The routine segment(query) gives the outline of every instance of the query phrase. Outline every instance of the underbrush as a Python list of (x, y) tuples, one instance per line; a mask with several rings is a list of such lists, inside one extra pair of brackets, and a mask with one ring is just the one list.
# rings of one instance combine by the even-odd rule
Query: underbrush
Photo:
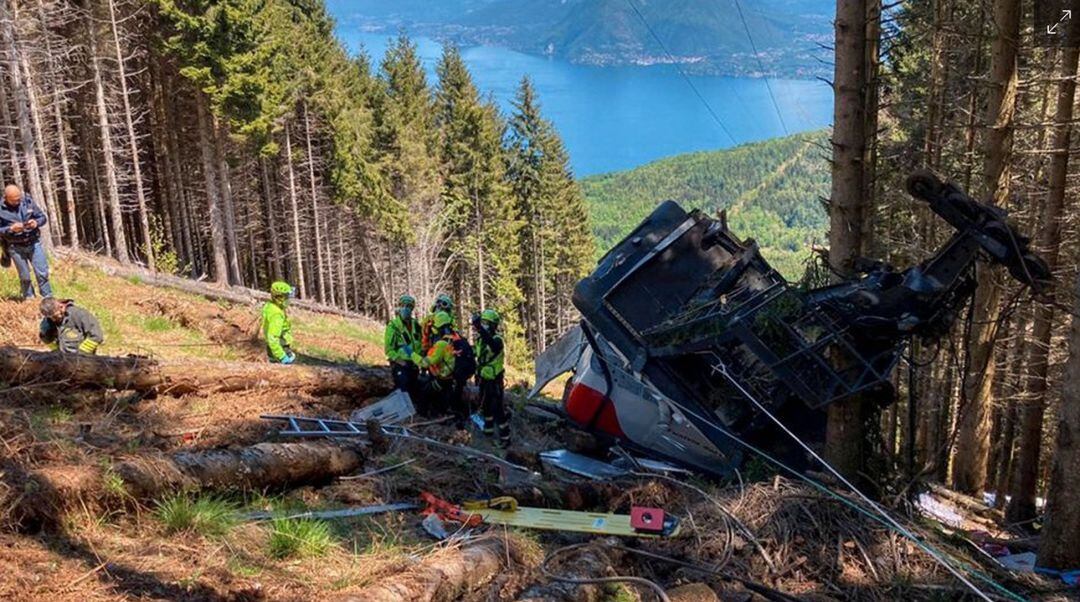
[(194, 532), (207, 537), (223, 537), (237, 524), (238, 520), (235, 508), (230, 502), (213, 496), (192, 497), (186, 494), (180, 494), (158, 501), (154, 514), (170, 533), (183, 532)]
[(278, 519), (271, 522), (268, 544), (268, 555), (275, 559), (320, 557), (326, 554), (336, 543), (328, 524), (322, 521), (306, 519)]

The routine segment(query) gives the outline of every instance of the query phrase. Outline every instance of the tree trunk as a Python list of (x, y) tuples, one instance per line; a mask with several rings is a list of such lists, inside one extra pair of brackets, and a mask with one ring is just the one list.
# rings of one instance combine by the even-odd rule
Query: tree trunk
[[(1051, 286), (1046, 295), (1048, 299), (1035, 307), (1032, 336), (1029, 340), (1026, 397), (1020, 413), (1020, 439), (1013, 470), (1014, 476), (1011, 489), (1012, 498), (1007, 509), (1007, 517), (1012, 522), (1023, 522), (1035, 517), (1035, 501), (1039, 470), (1039, 457), (1042, 446), (1042, 429), (1048, 389), (1047, 375), (1054, 314), (1054, 290)], [(1067, 36), (1069, 41), (1062, 51), (1062, 71), (1058, 86), (1049, 174), (1049, 188), (1039, 221), (1036, 248), (1042, 255), (1051, 271), (1057, 272), (1065, 208), (1065, 193), (1068, 170), (1077, 69), (1080, 56), (1077, 46), (1080, 42), (1080, 25), (1069, 20)], [(1076, 377), (1075, 373), (1065, 372), (1066, 387)]]
[(288, 171), (290, 207), (292, 211), (294, 255), (296, 260), (297, 274), (297, 285), (299, 289), (301, 298), (307, 299), (303, 259), (303, 253), (300, 232), (300, 222), (291, 140), (290, 128), (286, 125), (285, 130), (286, 152), (286, 166)]
[(327, 303), (327, 297), (326, 272), (324, 272), (324, 259), (320, 221), (317, 186), (315, 174), (314, 157), (312, 143), (312, 133), (307, 102), (303, 102), (302, 107), (304, 122), (304, 128), (310, 190), (314, 229), (316, 253), (316, 281), (320, 301)]
[[(184, 452), (171, 455), (145, 454), (117, 462), (106, 468), (95, 465), (55, 465), (11, 476), (19, 478), (18, 488), (29, 492), (13, 510), (15, 522), (27, 527), (41, 525), (56, 526), (68, 510), (83, 510), (87, 504), (133, 500), (149, 501), (173, 492), (202, 490), (239, 491), (275, 489), (321, 483), (356, 471), (362, 466), (363, 456), (358, 450), (332, 442), (308, 441), (293, 443), (262, 443), (239, 449)], [(122, 482), (123, 493), (106, 484), (106, 477)]]
[[(111, 130), (106, 103), (104, 84), (102, 79), (100, 62), (96, 42), (96, 33), (92, 28), (93, 16), (88, 16), (86, 20), (90, 52), (90, 63), (93, 75), (98, 124), (102, 158), (104, 166), (109, 213), (112, 223), (109, 229), (111, 236), (111, 245), (117, 259), (122, 263), (130, 262), (119, 197), (119, 188)], [(103, 231), (106, 223), (102, 223)]]
[[(1080, 377), (1080, 319), (1074, 315), (1069, 336), (1069, 356), (1065, 366), (1065, 377), (1059, 413), (1058, 433), (1047, 503), (1047, 520), (1043, 528), (1038, 557), (1038, 566), (1064, 570), (1080, 568), (1080, 506), (1077, 502), (1080, 497)], [(1080, 316), (1080, 301), (1074, 311)], [(1080, 292), (1080, 280), (1076, 291)], [(1075, 54), (1076, 49), (1067, 50)]]
[(156, 270), (156, 264), (151, 236), (145, 191), (143, 182), (141, 162), (127, 82), (127, 74), (117, 26), (117, 17), (115, 13), (115, 0), (107, 0), (109, 14), (122, 100), (132, 166), (139, 221), (139, 225), (147, 266), (152, 270)]
[[(995, 366), (993, 359), (999, 321), (1002, 287), (992, 278), (993, 270), (989, 265), (980, 264), (976, 270), (979, 283), (973, 302), (974, 313), (968, 341), (968, 360), (963, 381), (962, 400), (965, 411), (960, 424), (953, 467), (953, 488), (973, 496), (980, 493), (986, 480), (989, 450), (990, 412)], [(996, 30), (992, 46), (990, 90), (986, 118), (990, 126), (985, 138), (984, 185), (988, 202), (1001, 206), (1009, 195), (1009, 168), (1017, 87), (1017, 54), (1019, 38), (1020, 0), (994, 0), (994, 19)]]
[(200, 91), (196, 91), (197, 123), (208, 212), (208, 223), (204, 224), (209, 230), (211, 251), (214, 266), (213, 277), (220, 284), (227, 284), (229, 272), (224, 231), (224, 222), (221, 207), (220, 188), (215, 166), (213, 133), (205, 95)]
[[(843, 274), (852, 274), (854, 259), (862, 252), (862, 242), (865, 199), (865, 167), (863, 163), (868, 135), (865, 112), (867, 87), (866, 40), (867, 0), (838, 0), (836, 9), (835, 34), (834, 114), (832, 180), (830, 207), (829, 262)], [(825, 453), (828, 461), (845, 476), (855, 477), (861, 469), (868, 449), (866, 445), (866, 405), (858, 397), (829, 405)]]
[(245, 362), (227, 362), (206, 360), (162, 361), (140, 357), (115, 357), (65, 354), (0, 346), (0, 364), (9, 386), (65, 382), (67, 386), (125, 390), (175, 396), (196, 392), (226, 392), (252, 390), (308, 390), (317, 395), (348, 394), (364, 398), (383, 395), (391, 391), (392, 385), (388, 369), (381, 367), (321, 367), (297, 365), (290, 366)]
[(225, 242), (228, 265), (229, 283), (235, 285), (243, 285), (242, 281), (239, 263), (235, 213), (229, 169), (224, 141), (226, 134), (214, 118), (214, 141), (215, 155), (220, 181), (220, 188), (222, 195), (222, 207)]
[[(21, 140), (22, 152), (32, 197), (39, 203), (47, 202), (42, 187), (40, 166), (38, 162), (37, 149), (32, 120), (30, 102), (27, 87), (23, 79), (19, 56), (21, 52), (17, 45), (14, 17), (8, 0), (0, 0), (0, 27), (2, 31), (3, 45), (8, 54), (8, 69), (14, 96), (17, 123)], [(50, 227), (42, 228), (42, 237), (47, 247), (51, 244)]]
[(265, 226), (269, 234), (270, 243), (270, 270), (273, 280), (281, 280), (284, 273), (281, 262), (282, 255), (273, 206), (271, 202), (273, 195), (273, 190), (270, 183), (269, 170), (266, 157), (259, 157), (263, 192)]
[(447, 602), (460, 599), (488, 584), (504, 570), (504, 561), (508, 553), (501, 540), (495, 539), (473, 543), (461, 548), (448, 548), (426, 558), (417, 565), (401, 573), (380, 579), (378, 583), (367, 587), (357, 593), (337, 598), (338, 602)]

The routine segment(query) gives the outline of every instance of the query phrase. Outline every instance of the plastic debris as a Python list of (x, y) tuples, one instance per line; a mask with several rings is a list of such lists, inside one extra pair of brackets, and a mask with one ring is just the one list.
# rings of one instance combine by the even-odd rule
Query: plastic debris
[(959, 514), (955, 508), (948, 504), (942, 502), (930, 494), (925, 492), (919, 494), (914, 505), (925, 515), (935, 519), (951, 527), (958, 528), (963, 525), (963, 517)]
[(1005, 568), (1013, 571), (1022, 572), (1035, 572), (1036, 556), (1035, 552), (1025, 552), (1023, 553), (1015, 554), (998, 558), (997, 561)]
[(383, 425), (398, 424), (417, 414), (415, 408), (408, 393), (397, 390), (377, 402), (356, 410), (350, 416), (350, 421), (356, 423), (363, 423), (373, 419)]

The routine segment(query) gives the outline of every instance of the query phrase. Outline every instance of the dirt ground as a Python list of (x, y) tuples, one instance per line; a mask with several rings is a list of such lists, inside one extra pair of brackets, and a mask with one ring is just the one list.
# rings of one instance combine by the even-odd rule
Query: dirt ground
[[(126, 392), (75, 390), (61, 382), (9, 387), (0, 383), (0, 600), (289, 600), (364, 599), (365, 587), (397, 577), (425, 562), (438, 564), (443, 546), (424, 533), (418, 511), (400, 512), (322, 522), (323, 539), (281, 532), (277, 523), (222, 520), (220, 529), (175, 527), (162, 510), (175, 499), (210, 500), (234, 515), (259, 510), (297, 511), (416, 501), (423, 490), (456, 502), (511, 493), (523, 504), (582, 510), (628, 512), (632, 505), (659, 506), (681, 518), (682, 534), (675, 539), (613, 541), (563, 533), (487, 529), (507, 550), (498, 576), (456, 595), (462, 599), (634, 600), (655, 598), (649, 591), (624, 584), (555, 587), (540, 569), (543, 556), (571, 544), (593, 542), (583, 553), (552, 560), (549, 569), (557, 573), (595, 572), (589, 576), (631, 575), (652, 580), (668, 590), (687, 583), (704, 583), (724, 600), (759, 599), (737, 581), (744, 578), (807, 600), (960, 599), (962, 587), (915, 546), (833, 498), (763, 471), (737, 483), (712, 483), (693, 478), (633, 477), (610, 483), (590, 482), (540, 465), (537, 452), (568, 446), (584, 450), (596, 443), (588, 437), (571, 436), (565, 423), (530, 412), (516, 398), (513, 447), (504, 451), (477, 432), (461, 433), (443, 423), (413, 425), (417, 433), (474, 447), (530, 466), (537, 478), (509, 481), (490, 463), (398, 440), (362, 449), (364, 461), (356, 476), (285, 489), (248, 491), (225, 489), (166, 493), (155, 499), (132, 499), (110, 475), (111, 465), (149, 455), (237, 448), (262, 442), (282, 441), (275, 424), (258, 419), (266, 413), (344, 418), (372, 400), (269, 391), (143, 399)], [(189, 357), (262, 362), (262, 348), (256, 338), (258, 308), (231, 305), (107, 276), (63, 261), (53, 269), (59, 294), (74, 298), (101, 318), (108, 338), (101, 354), (138, 354), (173, 359)], [(379, 325), (295, 311), (296, 350), (306, 362), (381, 362)], [(0, 343), (37, 348), (37, 306), (10, 300), (16, 285), (5, 273), (0, 278)], [(996, 573), (993, 577), (1024, 595), (1056, 600), (1065, 594), (1037, 594), (1048, 583)], [(923, 533), (955, 555), (988, 566), (973, 550), (924, 524)], [(45, 499), (49, 493), (48, 521), (20, 521), (20, 506)], [(634, 550), (669, 556), (712, 569), (709, 574), (640, 555)], [(62, 485), (49, 492), (34, 491), (29, 476), (44, 474)], [(323, 543), (281, 554), (282, 537)], [(90, 471), (107, 476), (87, 488), (79, 482)], [(397, 466), (376, 476), (365, 473)]]

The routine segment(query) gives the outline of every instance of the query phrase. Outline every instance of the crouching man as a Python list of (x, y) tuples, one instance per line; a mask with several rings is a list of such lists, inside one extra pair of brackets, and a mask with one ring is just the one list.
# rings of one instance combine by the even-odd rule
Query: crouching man
[(74, 304), (73, 300), (63, 300), (47, 297), (41, 301), (40, 310), (43, 317), (40, 326), (39, 338), (42, 342), (63, 353), (79, 353), (93, 355), (104, 341), (103, 332), (99, 322), (90, 312)]

